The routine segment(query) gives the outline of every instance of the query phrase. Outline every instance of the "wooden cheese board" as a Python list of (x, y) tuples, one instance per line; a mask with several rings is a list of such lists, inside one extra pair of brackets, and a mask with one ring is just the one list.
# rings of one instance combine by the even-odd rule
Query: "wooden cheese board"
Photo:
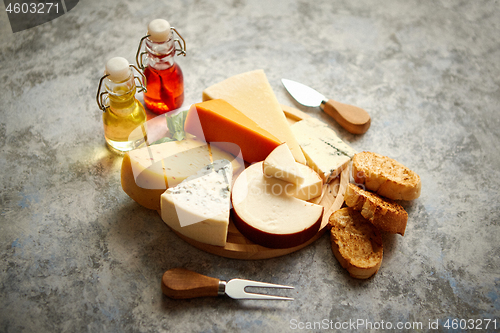
[[(311, 244), (323, 235), (328, 228), (328, 221), (331, 214), (335, 211), (341, 208), (344, 202), (344, 194), (349, 182), (349, 168), (345, 168), (340, 175), (328, 184), (323, 185), (323, 190), (321, 196), (313, 200), (314, 203), (322, 205), (324, 209), (323, 219), (319, 230), (315, 236), (306, 242), (292, 248), (278, 249), (269, 248), (258, 245), (250, 241), (243, 236), (234, 225), (232, 221), (229, 222), (227, 241), (225, 247), (211, 245), (193, 240), (173, 230), (180, 238), (195, 247), (209, 253), (228, 258), (247, 260), (252, 260), (267, 259), (281, 256), (295, 252)], [(311, 116), (299, 110), (282, 104), (282, 108), (290, 124)]]

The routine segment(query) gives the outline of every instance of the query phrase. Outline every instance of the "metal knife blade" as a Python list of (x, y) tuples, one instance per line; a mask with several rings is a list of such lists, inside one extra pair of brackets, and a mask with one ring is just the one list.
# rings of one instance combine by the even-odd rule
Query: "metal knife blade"
[(286, 79), (281, 80), (285, 88), (296, 101), (301, 104), (308, 107), (319, 107), (322, 102), (326, 100), (326, 97), (317, 91), (305, 85), (298, 82)]

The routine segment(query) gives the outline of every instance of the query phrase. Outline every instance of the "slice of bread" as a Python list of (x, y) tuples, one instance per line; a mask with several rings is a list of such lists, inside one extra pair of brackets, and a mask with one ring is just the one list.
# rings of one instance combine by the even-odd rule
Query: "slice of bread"
[(354, 184), (350, 183), (346, 191), (345, 198), (344, 197), (346, 205), (360, 212), (363, 217), (367, 219), (380, 230), (392, 233), (397, 233), (404, 236), (408, 218), (408, 214), (401, 205), (389, 199), (384, 199), (378, 195), (362, 189)]
[(367, 220), (357, 211), (352, 208), (348, 207), (336, 211), (330, 217), (329, 222), (331, 226), (331, 244), (334, 255), (340, 263), (349, 273), (352, 277), (360, 279), (367, 279), (376, 273), (381, 265), (383, 254), (382, 238), (379, 230)]
[(412, 200), (420, 197), (421, 187), (421, 181), (419, 175), (398, 162), (388, 157), (372, 152), (362, 152), (355, 155), (352, 160), (353, 170), (353, 177), (356, 183), (365, 185), (367, 189), (375, 192), (380, 195), (395, 200)]

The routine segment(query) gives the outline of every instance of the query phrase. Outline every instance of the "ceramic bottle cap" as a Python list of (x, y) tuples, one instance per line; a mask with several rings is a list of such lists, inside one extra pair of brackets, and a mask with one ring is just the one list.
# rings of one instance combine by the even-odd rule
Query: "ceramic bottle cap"
[(148, 26), (148, 33), (150, 39), (154, 42), (163, 42), (167, 41), (170, 37), (171, 33), (171, 27), (168, 21), (167, 21), (163, 19), (156, 19), (152, 21), (151, 21)]
[(113, 81), (120, 82), (125, 80), (129, 78), (130, 74), (130, 70), (129, 63), (125, 58), (121, 57), (114, 57), (109, 60), (106, 64), (105, 69), (105, 73), (109, 75), (109, 79)]

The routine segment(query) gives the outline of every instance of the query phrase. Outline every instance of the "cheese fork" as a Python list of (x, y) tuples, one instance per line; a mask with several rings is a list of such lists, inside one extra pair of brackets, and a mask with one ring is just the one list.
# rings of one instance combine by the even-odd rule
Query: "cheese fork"
[(162, 278), (161, 288), (164, 294), (169, 297), (175, 299), (184, 299), (211, 296), (220, 296), (225, 294), (234, 299), (278, 300), (293, 300), (293, 298), (263, 294), (245, 292), (245, 288), (249, 287), (268, 288), (293, 289), (294, 287), (241, 279), (232, 279), (226, 282), (212, 277), (207, 276), (182, 268), (173, 268), (165, 272)]

